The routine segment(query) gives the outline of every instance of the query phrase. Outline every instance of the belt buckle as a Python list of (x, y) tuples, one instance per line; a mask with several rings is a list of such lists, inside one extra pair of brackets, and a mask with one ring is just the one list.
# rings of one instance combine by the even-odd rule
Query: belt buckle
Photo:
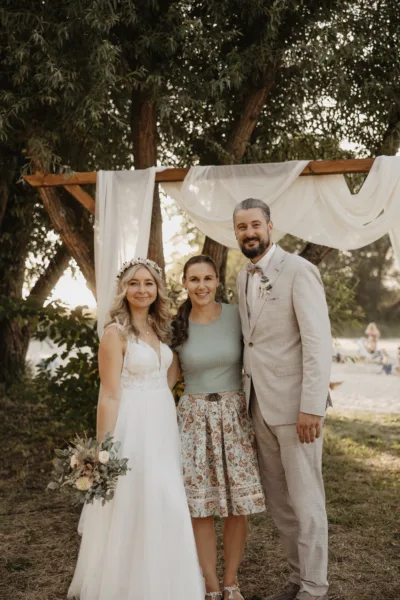
[(213, 402), (218, 401), (221, 399), (221, 395), (217, 393), (209, 393), (211, 394), (207, 394), (206, 399)]

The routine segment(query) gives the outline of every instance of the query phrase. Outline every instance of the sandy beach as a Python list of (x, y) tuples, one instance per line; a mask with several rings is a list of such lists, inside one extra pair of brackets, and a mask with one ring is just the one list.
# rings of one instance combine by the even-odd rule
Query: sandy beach
[[(361, 362), (349, 362), (342, 364), (332, 363), (331, 382), (344, 382), (332, 391), (332, 398), (334, 406), (333, 411), (353, 410), (367, 412), (400, 413), (400, 377), (392, 374), (386, 375), (380, 365)], [(338, 338), (336, 342), (337, 350), (345, 357), (358, 357), (357, 339)], [(394, 363), (396, 363), (397, 349), (400, 344), (400, 339), (383, 339), (379, 345), (379, 349), (385, 349)]]

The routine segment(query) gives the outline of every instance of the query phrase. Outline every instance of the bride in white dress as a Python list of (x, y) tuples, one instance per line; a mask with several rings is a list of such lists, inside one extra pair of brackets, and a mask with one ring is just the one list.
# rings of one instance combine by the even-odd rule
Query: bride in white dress
[(109, 430), (121, 444), (120, 456), (129, 458), (127, 475), (119, 478), (113, 500), (102, 506), (100, 501), (84, 507), (79, 526), (82, 539), (76, 570), (67, 597), (89, 600), (204, 600), (204, 590), (182, 477), (179, 436), (174, 402), (170, 389), (176, 380), (177, 367), (167, 343), (169, 314), (161, 269), (148, 259), (138, 259), (122, 267), (118, 275), (118, 289), (99, 348), (99, 367), (101, 387), (97, 424), (97, 433), (99, 442)]

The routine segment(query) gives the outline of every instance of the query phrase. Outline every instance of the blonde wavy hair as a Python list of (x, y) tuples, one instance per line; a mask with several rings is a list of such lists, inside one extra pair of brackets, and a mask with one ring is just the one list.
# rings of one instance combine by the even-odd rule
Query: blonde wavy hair
[(166, 292), (164, 281), (158, 272), (150, 265), (136, 264), (125, 271), (117, 281), (117, 292), (109, 312), (109, 320), (105, 323), (105, 328), (114, 323), (117, 323), (122, 336), (126, 339), (128, 336), (133, 335), (138, 339), (140, 334), (136, 326), (130, 311), (128, 302), (126, 297), (126, 293), (130, 282), (140, 268), (146, 268), (154, 279), (157, 287), (157, 295), (156, 299), (149, 308), (149, 320), (158, 338), (165, 343), (169, 343), (171, 335), (171, 331), (170, 324), (171, 320), (170, 307), (170, 302)]

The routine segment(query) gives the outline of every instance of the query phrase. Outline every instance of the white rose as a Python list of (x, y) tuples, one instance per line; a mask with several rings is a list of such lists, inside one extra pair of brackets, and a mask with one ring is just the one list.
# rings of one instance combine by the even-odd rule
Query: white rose
[(83, 476), (79, 478), (78, 478), (75, 483), (76, 488), (81, 491), (85, 491), (89, 490), (92, 486), (92, 481), (89, 477)]
[(107, 464), (110, 458), (110, 456), (108, 452), (106, 451), (100, 451), (99, 454), (98, 458), (100, 463), (105, 464)]
[(76, 468), (78, 466), (79, 462), (75, 454), (71, 456), (70, 464), (72, 468)]

